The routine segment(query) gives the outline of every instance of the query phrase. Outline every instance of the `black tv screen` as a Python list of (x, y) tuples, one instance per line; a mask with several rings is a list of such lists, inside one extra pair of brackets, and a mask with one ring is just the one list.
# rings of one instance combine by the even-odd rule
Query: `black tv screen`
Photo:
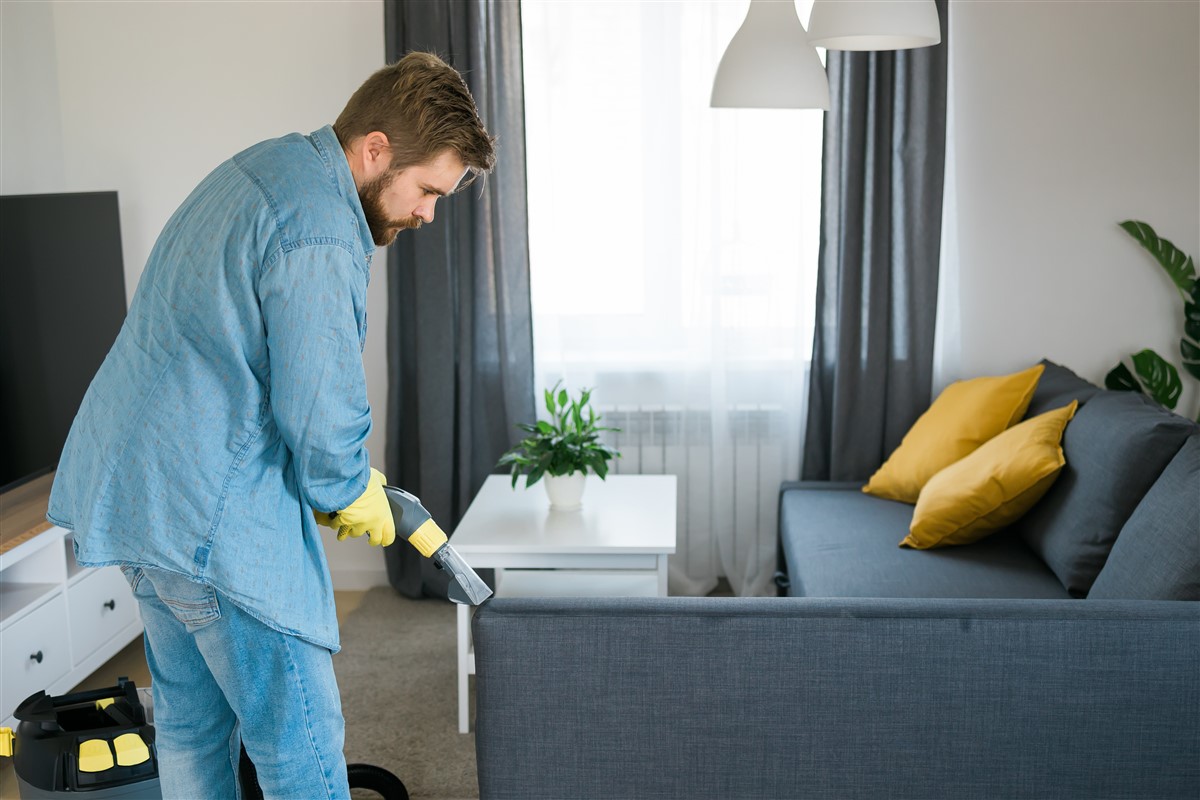
[(116, 338), (127, 312), (117, 196), (116, 192), (0, 196), (0, 288), (2, 292), (2, 339), (0, 343), (0, 492), (53, 470), (86, 390)]

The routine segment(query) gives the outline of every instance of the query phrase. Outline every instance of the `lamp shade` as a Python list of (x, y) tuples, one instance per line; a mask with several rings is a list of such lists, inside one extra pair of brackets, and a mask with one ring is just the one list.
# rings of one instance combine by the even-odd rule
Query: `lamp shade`
[(719, 64), (714, 81), (710, 105), (714, 107), (829, 109), (829, 89), (827, 77), (816, 50), (808, 42), (805, 30), (797, 14), (793, 0), (751, 0), (747, 16), (728, 46)]
[(934, 0), (815, 0), (809, 17), (809, 45), (834, 50), (896, 50), (924, 47), (938, 44), (941, 40), (939, 17)]

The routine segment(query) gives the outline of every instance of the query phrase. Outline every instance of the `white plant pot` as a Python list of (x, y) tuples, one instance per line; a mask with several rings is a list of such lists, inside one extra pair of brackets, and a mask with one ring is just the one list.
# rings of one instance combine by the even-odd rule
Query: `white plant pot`
[(581, 506), (581, 500), (586, 484), (586, 474), (582, 472), (577, 472), (569, 475), (559, 476), (546, 475), (543, 479), (552, 509), (561, 511), (578, 510)]

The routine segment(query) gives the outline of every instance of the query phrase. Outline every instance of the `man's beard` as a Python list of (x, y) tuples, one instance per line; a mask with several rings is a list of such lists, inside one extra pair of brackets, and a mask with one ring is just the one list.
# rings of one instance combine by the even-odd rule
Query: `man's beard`
[(392, 243), (401, 230), (420, 228), (422, 221), (414, 216), (397, 219), (389, 218), (383, 206), (382, 197), (384, 191), (396, 173), (386, 173), (366, 182), (359, 191), (360, 202), (374, 242), (378, 246), (386, 246)]

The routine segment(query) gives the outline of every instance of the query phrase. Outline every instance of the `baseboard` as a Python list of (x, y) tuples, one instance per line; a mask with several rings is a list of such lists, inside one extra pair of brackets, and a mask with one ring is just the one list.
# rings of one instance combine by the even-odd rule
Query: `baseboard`
[(331, 568), (330, 572), (334, 591), (365, 591), (378, 586), (385, 586), (389, 585), (386, 568)]

